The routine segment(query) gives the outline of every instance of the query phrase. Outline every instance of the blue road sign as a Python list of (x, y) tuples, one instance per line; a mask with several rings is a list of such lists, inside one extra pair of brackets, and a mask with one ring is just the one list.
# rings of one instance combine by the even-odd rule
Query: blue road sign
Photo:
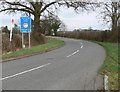
[(20, 32), (24, 33), (28, 33), (30, 31), (31, 27), (31, 18), (29, 17), (21, 17), (20, 20)]

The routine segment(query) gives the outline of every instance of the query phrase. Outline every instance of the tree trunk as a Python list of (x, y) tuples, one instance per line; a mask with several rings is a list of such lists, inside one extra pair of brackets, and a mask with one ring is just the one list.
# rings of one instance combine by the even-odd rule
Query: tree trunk
[(117, 21), (114, 19), (112, 22), (112, 31), (113, 33), (117, 31)]
[(38, 43), (42, 44), (46, 42), (45, 39), (45, 37), (42, 33), (40, 26), (40, 15), (37, 15), (37, 13), (34, 17), (34, 29), (32, 33), (33, 37), (33, 39), (35, 39)]
[(112, 34), (114, 38), (117, 38), (118, 34), (117, 31), (118, 33), (118, 22), (117, 24), (118, 21), (117, 16), (118, 18), (117, 9), (117, 4), (119, 3), (115, 2), (112, 2)]
[(112, 20), (112, 37), (113, 41), (117, 41), (118, 39), (118, 26), (117, 21), (115, 16)]

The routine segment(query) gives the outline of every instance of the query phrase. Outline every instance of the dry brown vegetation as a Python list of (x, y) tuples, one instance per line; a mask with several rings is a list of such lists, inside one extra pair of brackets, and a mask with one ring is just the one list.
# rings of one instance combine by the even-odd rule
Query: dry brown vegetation
[(89, 40), (97, 41), (106, 42), (106, 41), (109, 42), (117, 42), (118, 40), (118, 35), (120, 32), (115, 35), (113, 35), (113, 33), (109, 31), (110, 32), (104, 31), (83, 31), (79, 32), (58, 32), (58, 36), (72, 38), (80, 39)]
[[(13, 34), (12, 41), (13, 42), (10, 42), (9, 37), (10, 34), (8, 33), (2, 33), (2, 53), (11, 52), (9, 51), (14, 51), (18, 50), (22, 48), (22, 34), (21, 33), (19, 34)], [(44, 44), (37, 41), (31, 36), (31, 46), (34, 46), (40, 44), (38, 45), (42, 44)], [(24, 43), (26, 47), (28, 47), (28, 43), (29, 45), (28, 40), (28, 33), (25, 33), (24, 36)]]

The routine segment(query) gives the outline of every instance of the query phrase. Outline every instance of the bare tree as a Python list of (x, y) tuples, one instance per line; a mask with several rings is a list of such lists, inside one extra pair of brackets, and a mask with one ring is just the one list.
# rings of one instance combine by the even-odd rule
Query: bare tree
[(0, 12), (11, 13), (16, 13), (18, 11), (23, 12), (28, 15), (33, 15), (34, 17), (34, 22), (33, 20), (34, 28), (33, 36), (36, 40), (36, 41), (45, 43), (43, 42), (45, 42), (44, 37), (42, 34), (40, 27), (41, 14), (42, 16), (43, 12), (47, 11), (50, 12), (48, 9), (48, 7), (53, 6), (54, 6), (55, 9), (57, 9), (57, 6), (65, 5), (66, 6), (69, 8), (69, 7), (73, 7), (76, 10), (80, 8), (78, 7), (83, 7), (81, 8), (86, 9), (88, 8), (87, 5), (89, 6), (90, 3), (85, 2), (81, 2), (77, 0), (72, 0), (74, 1), (70, 0), (51, 0), (51, 3), (50, 1), (42, 0), (13, 0), (13, 2), (11, 2), (8, 0), (0, 0)]
[(100, 14), (102, 14), (103, 20), (107, 23), (111, 23), (112, 32), (115, 33), (117, 32), (118, 28), (118, 21), (120, 17), (119, 6), (120, 8), (120, 3), (119, 2), (115, 2), (109, 1), (111, 2), (104, 2), (106, 3), (102, 2), (101, 5), (101, 10)]
[(61, 20), (61, 24), (59, 30), (60, 31), (67, 31), (67, 25), (62, 21)]

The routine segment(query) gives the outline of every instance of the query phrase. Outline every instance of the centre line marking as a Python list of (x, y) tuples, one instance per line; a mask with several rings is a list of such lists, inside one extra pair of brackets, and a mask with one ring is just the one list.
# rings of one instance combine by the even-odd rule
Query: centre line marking
[(81, 43), (81, 48), (83, 48), (83, 43)]
[(15, 77), (16, 76), (20, 75), (33, 71), (41, 68), (47, 66), (51, 64), (52, 63), (47, 63), (49, 64), (42, 65), (35, 68), (33, 68), (29, 70), (24, 71), (13, 75), (5, 77), (0, 79), (0, 81), (3, 80)]
[(73, 53), (67, 56), (68, 57), (70, 57), (74, 55), (80, 51), (78, 50)]
[(83, 45), (80, 47), (83, 48)]

